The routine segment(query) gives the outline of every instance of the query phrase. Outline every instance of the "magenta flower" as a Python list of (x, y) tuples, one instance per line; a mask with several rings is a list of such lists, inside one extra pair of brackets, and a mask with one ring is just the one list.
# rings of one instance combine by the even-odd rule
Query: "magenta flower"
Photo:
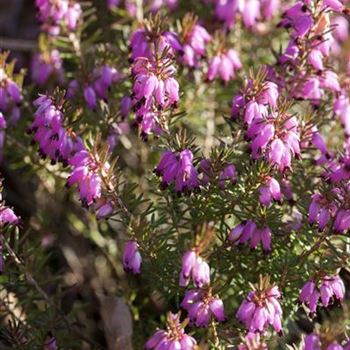
[(341, 208), (337, 210), (333, 228), (334, 228), (335, 232), (338, 233), (342, 233), (346, 231), (350, 228), (350, 211), (349, 209), (345, 209)]
[(109, 9), (113, 10), (113, 9), (117, 8), (120, 2), (120, 0), (106, 0), (107, 5)]
[(268, 20), (272, 19), (275, 15), (279, 11), (281, 4), (280, 0), (260, 0), (261, 4), (262, 11), (264, 18), (266, 18)]
[(219, 175), (219, 188), (224, 190), (229, 183), (234, 184), (237, 182), (237, 174), (235, 166), (232, 164), (228, 164), (230, 165), (226, 165)]
[(49, 80), (62, 84), (64, 80), (63, 64), (58, 50), (53, 50), (49, 52), (44, 54), (38, 54), (34, 55), (31, 65), (31, 72), (33, 81), (40, 86), (44, 86)]
[(267, 117), (269, 113), (267, 108), (270, 107), (273, 111), (277, 106), (277, 102), (279, 94), (277, 85), (270, 81), (264, 81), (253, 96), (250, 89), (253, 85), (253, 81), (248, 81), (247, 86), (242, 92), (242, 93), (234, 97), (232, 101), (232, 117), (236, 118), (241, 117), (248, 126), (255, 124), (254, 128), (249, 132), (247, 137), (251, 138), (256, 130), (264, 126), (260, 126), (261, 120)]
[(41, 96), (34, 101), (34, 106), (36, 106), (37, 110), (34, 115), (34, 121), (32, 122), (30, 130), (33, 134), (33, 140), (39, 144), (39, 153), (44, 157), (49, 157), (53, 163), (60, 161), (67, 163), (71, 156), (76, 152), (84, 148), (83, 143), (80, 138), (70, 134), (64, 127), (64, 117), (61, 109), (51, 97), (47, 95), (39, 95)]
[(296, 63), (298, 58), (299, 58), (300, 49), (299, 48), (295, 41), (295, 39), (291, 39), (288, 44), (284, 52), (279, 58), (279, 62), (282, 64), (286, 63), (287, 62)]
[(149, 60), (146, 58), (142, 57), (135, 59), (132, 70), (134, 76), (134, 80), (132, 100), (133, 107), (136, 112), (136, 121), (139, 125), (143, 136), (153, 132), (158, 135), (162, 133), (162, 130), (167, 128), (167, 122), (158, 117), (162, 110), (175, 107), (179, 99), (179, 85), (174, 77), (176, 70), (172, 63), (171, 59), (166, 58), (155, 62)]
[(334, 29), (332, 33), (333, 37), (339, 41), (339, 42), (343, 42), (346, 41), (349, 35), (349, 22), (344, 17), (339, 15), (340, 16), (333, 17), (331, 20), (331, 24), (334, 28)]
[(342, 12), (345, 8), (344, 4), (339, 0), (323, 0), (324, 5), (327, 6), (334, 11), (338, 12)]
[(281, 333), (282, 331), (281, 321), (282, 313), (282, 309), (279, 302), (281, 295), (277, 286), (271, 286), (263, 289), (259, 289), (249, 292), (248, 296), (242, 302), (236, 314), (237, 319), (243, 323), (249, 332), (257, 332), (264, 333), (270, 325), (273, 327), (276, 332)]
[(152, 12), (156, 12), (163, 6), (167, 6), (170, 10), (174, 10), (177, 6), (178, 4), (178, 0), (152, 0), (150, 6), (150, 8)]
[(17, 122), (20, 117), (20, 112), (19, 105), (22, 101), (21, 89), (6, 73), (5, 69), (2, 67), (0, 67), (0, 111), (6, 116), (7, 120), (13, 124)]
[(271, 237), (272, 235), (270, 229), (267, 227), (262, 228), (258, 228), (256, 224), (252, 220), (248, 220), (241, 223), (232, 229), (228, 237), (229, 241), (233, 242), (235, 245), (244, 244), (249, 241), (251, 249), (256, 249), (256, 248), (260, 242), (264, 251), (271, 251)]
[(260, 195), (259, 196), (259, 200), (261, 204), (268, 207), (270, 205), (272, 201), (281, 201), (281, 190), (279, 182), (275, 179), (269, 176), (265, 179), (265, 180), (264, 184), (259, 188)]
[(292, 157), (300, 157), (300, 136), (297, 118), (286, 115), (279, 115), (277, 118), (272, 115), (265, 118), (258, 115), (256, 115), (246, 133), (247, 138), (251, 139), (252, 141), (250, 146), (252, 158), (257, 159), (262, 155), (264, 155), (271, 165), (276, 166), (281, 172), (291, 168)]
[(58, 348), (57, 341), (55, 337), (53, 336), (51, 332), (50, 331), (46, 338), (44, 343), (44, 347), (43, 350), (57, 350)]
[[(153, 105), (160, 108), (165, 108), (174, 105), (179, 99), (179, 84), (174, 78), (174, 74), (176, 70), (174, 66), (170, 64), (169, 60), (164, 60), (156, 65), (144, 58), (137, 58), (134, 63), (132, 69), (134, 76), (134, 84), (133, 88), (134, 98), (134, 103), (141, 102), (145, 106), (147, 110), (151, 109)], [(160, 69), (159, 67), (164, 67)]]
[(124, 270), (132, 272), (134, 274), (140, 274), (141, 270), (142, 258), (138, 248), (139, 247), (137, 242), (133, 240), (128, 240), (130, 241), (127, 241), (124, 247), (123, 256), (123, 262)]
[(327, 307), (335, 300), (343, 301), (345, 294), (345, 287), (343, 282), (339, 276), (325, 276), (318, 281), (318, 283), (312, 280), (305, 283), (305, 284), (301, 290), (299, 297), (300, 302), (308, 306), (311, 314), (315, 314), (317, 306), (320, 299), (323, 306)]
[(70, 186), (77, 184), (81, 201), (84, 206), (90, 206), (99, 199), (102, 197), (102, 176), (106, 177), (110, 167), (108, 162), (102, 164), (99, 160), (97, 155), (93, 156), (87, 150), (83, 149), (76, 153), (69, 160), (69, 164), (73, 170), (67, 181), (67, 185)]
[(287, 28), (293, 28), (292, 36), (295, 38), (299, 37), (303, 37), (311, 30), (314, 23), (311, 12), (305, 4), (301, 1), (297, 1), (296, 4), (291, 7), (283, 14), (283, 18), (280, 25)]
[(220, 322), (224, 322), (226, 318), (224, 311), (224, 306), (222, 300), (217, 296), (212, 295), (211, 289), (207, 290), (201, 289), (194, 289), (186, 292), (184, 299), (181, 303), (181, 307), (187, 311), (190, 319), (196, 327), (207, 327), (210, 321), (210, 320), (214, 319)]
[(208, 43), (212, 40), (212, 38), (205, 28), (194, 21), (191, 29), (188, 29), (188, 33), (182, 43), (182, 54), (181, 61), (184, 65), (195, 68), (198, 67), (200, 61), (206, 54), (206, 47)]
[(242, 1), (232, 0), (221, 0), (219, 1), (215, 1), (215, 12), (216, 16), (219, 20), (223, 21), (228, 28), (233, 28), (239, 15), (242, 16), (244, 25), (248, 28), (255, 27), (258, 21), (264, 19), (270, 20), (279, 10), (280, 6), (280, 0), (246, 0)]
[(176, 314), (168, 313), (167, 318), (167, 326), (166, 330), (157, 330), (153, 336), (147, 341), (145, 345), (146, 349), (163, 350), (194, 350), (197, 344), (194, 338), (186, 334), (184, 330), (187, 324), (186, 320), (180, 324), (180, 313)]
[(199, 256), (197, 252), (193, 248), (193, 250), (188, 251), (183, 255), (182, 260), (182, 269), (180, 273), (180, 279), (179, 286), (186, 287), (189, 283), (192, 276), (193, 283), (197, 288), (201, 288), (205, 285), (210, 284), (210, 268), (208, 264)]
[(231, 49), (226, 52), (219, 53), (210, 60), (207, 74), (207, 78), (210, 82), (220, 76), (225, 83), (235, 78), (235, 72), (243, 67), (242, 65), (237, 52)]
[(304, 340), (304, 350), (321, 350), (321, 342), (319, 338), (320, 337), (313, 333), (312, 333), (308, 335), (307, 335)]
[[(143, 28), (135, 31), (132, 34), (129, 41), (129, 45), (131, 52), (131, 60), (133, 61), (139, 58), (146, 58), (150, 61), (154, 61), (155, 55), (163, 56), (161, 55), (166, 51), (168, 56), (171, 56), (178, 52), (182, 51), (182, 47), (179, 41), (177, 34), (173, 32), (167, 31), (160, 33), (152, 33), (147, 31), (147, 30)], [(157, 48), (159, 52), (155, 52), (155, 48)]]
[(97, 105), (97, 102), (95, 90), (91, 87), (93, 86), (86, 86), (84, 89), (83, 95), (88, 108), (92, 109), (96, 109)]
[(66, 97), (69, 99), (73, 98), (78, 92), (80, 87), (78, 81), (74, 79), (69, 82), (66, 94)]
[(237, 348), (239, 350), (250, 350), (254, 349), (267, 350), (267, 344), (263, 341), (261, 335), (260, 337), (260, 333), (250, 332), (245, 336), (244, 341), (244, 343), (239, 344)]
[(82, 14), (82, 10), (80, 4), (77, 2), (65, 0), (58, 0), (54, 2), (47, 0), (36, 0), (36, 5), (38, 9), (38, 17), (42, 24), (42, 29), (51, 35), (56, 36), (60, 34), (62, 24), (70, 31), (74, 31)]
[(318, 194), (314, 194), (312, 197), (312, 201), (309, 207), (309, 213), (308, 220), (310, 225), (317, 223), (320, 231), (324, 230), (324, 229), (332, 217), (334, 217), (336, 210), (336, 206), (331, 202), (327, 201), (327, 199)]
[(132, 106), (132, 99), (128, 96), (124, 96), (121, 101), (120, 106), (120, 111), (123, 118), (125, 118), (130, 114)]
[(97, 199), (93, 206), (94, 207), (94, 211), (97, 219), (105, 219), (111, 216), (114, 210), (114, 207), (111, 202), (105, 199), (106, 198)]
[(0, 209), (0, 224), (2, 227), (8, 225), (15, 225), (19, 224), (20, 219), (15, 213), (12, 209), (6, 206), (2, 203)]
[(160, 162), (156, 169), (156, 174), (162, 177), (162, 185), (167, 186), (175, 182), (175, 191), (179, 193), (184, 192), (192, 191), (197, 188), (198, 188), (199, 184), (197, 171), (193, 165), (193, 155), (191, 151), (186, 149), (182, 151), (177, 155), (170, 151), (165, 151), (162, 155)]
[(200, 181), (203, 186), (208, 185), (213, 177), (215, 176), (214, 174), (214, 170), (210, 161), (210, 160), (203, 158), (200, 162), (198, 169), (198, 171), (201, 175), (201, 177)]
[[(83, 94), (84, 99), (88, 108), (91, 109), (96, 109), (98, 100), (103, 100), (107, 102), (110, 89), (121, 79), (121, 74), (113, 67), (105, 64), (95, 68), (92, 72), (88, 79), (90, 83), (84, 85)], [(66, 97), (70, 99), (77, 95), (80, 89), (80, 83), (76, 80), (71, 80), (68, 86)]]
[(324, 68), (323, 61), (323, 57), (324, 59), (322, 52), (316, 48), (312, 50), (311, 51), (307, 59), (308, 63), (313, 66), (316, 70), (322, 71)]
[(334, 114), (340, 119), (342, 125), (347, 136), (350, 136), (350, 118), (348, 117), (350, 113), (350, 104), (349, 99), (346, 95), (342, 93), (335, 99), (333, 107)]

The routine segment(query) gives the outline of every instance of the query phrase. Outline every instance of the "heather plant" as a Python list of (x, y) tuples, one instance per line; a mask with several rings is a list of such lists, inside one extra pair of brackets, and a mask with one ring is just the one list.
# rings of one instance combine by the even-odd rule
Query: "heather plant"
[(5, 49), (0, 53), (0, 145), (4, 200), (0, 199), (0, 298), (1, 304), (0, 349), (143, 349), (168, 350), (230, 349), (249, 350), (267, 349), (350, 350), (350, 101), (349, 1), (345, 0), (191, 0), (106, 0), (94, 1), (60, 0), (35, 0), (40, 32), (30, 66), (21, 67)]

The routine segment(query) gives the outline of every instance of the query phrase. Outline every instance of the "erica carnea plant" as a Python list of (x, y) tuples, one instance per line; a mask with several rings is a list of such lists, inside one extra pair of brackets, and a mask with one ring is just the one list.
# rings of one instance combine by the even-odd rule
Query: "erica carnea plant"
[(350, 5), (347, 0), (200, 0), (196, 1), (114, 0), (38, 0), (34, 2), (39, 32), (37, 49), (30, 53), (30, 64), (16, 63), (8, 51), (0, 53), (0, 147), (4, 197), (0, 202), (0, 294), (1, 298), (0, 349), (144, 349), (166, 350), (233, 349), (246, 350), (269, 349), (331, 350), (350, 349), (350, 181), (350, 78), (349, 23)]

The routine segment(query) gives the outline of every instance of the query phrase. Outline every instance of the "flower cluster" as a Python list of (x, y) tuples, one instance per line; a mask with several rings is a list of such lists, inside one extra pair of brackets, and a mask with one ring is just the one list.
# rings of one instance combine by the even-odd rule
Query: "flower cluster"
[[(145, 3), (146, 7), (152, 12), (156, 12), (160, 10), (161, 7), (167, 7), (171, 10), (173, 10), (177, 7), (178, 3), (178, 0), (146, 0)], [(137, 8), (134, 0), (124, 0), (124, 6), (126, 10), (131, 17), (135, 17), (136, 15)], [(121, 0), (107, 0), (107, 5), (109, 9), (113, 10), (120, 6)]]
[(129, 43), (129, 47), (131, 52), (130, 59), (133, 61), (138, 58), (148, 58), (149, 61), (153, 61), (156, 57), (164, 55), (168, 57), (173, 55), (177, 52), (182, 50), (181, 45), (178, 39), (177, 34), (171, 31), (166, 31), (160, 30), (155, 32), (147, 26), (143, 27), (133, 32), (130, 38)]
[(13, 209), (5, 205), (5, 204), (1, 197), (0, 210), (0, 227), (2, 227), (2, 228), (9, 225), (18, 225), (20, 221), (20, 219), (15, 213)]
[(337, 208), (334, 202), (328, 200), (324, 197), (319, 194), (313, 194), (311, 203), (309, 207), (309, 211), (308, 220), (310, 225), (317, 223), (320, 231), (324, 230), (324, 229), (332, 217), (334, 217), (336, 212)]
[(345, 135), (350, 138), (350, 120), (348, 116), (350, 112), (350, 103), (349, 98), (344, 91), (341, 91), (338, 97), (334, 100), (333, 109), (334, 113), (339, 119), (344, 129)]
[(62, 110), (62, 103), (56, 103), (50, 95), (42, 95), (34, 101), (34, 105), (37, 109), (34, 115), (34, 119), (31, 125), (30, 132), (33, 133), (33, 140), (39, 144), (39, 151), (42, 157), (49, 157), (53, 164), (59, 161), (67, 164), (70, 158), (78, 151), (83, 150), (83, 145), (82, 140), (66, 130), (64, 126), (64, 118)]
[(98, 218), (104, 218), (114, 210), (111, 201), (102, 198), (102, 189), (104, 188), (108, 191), (113, 191), (112, 179), (103, 182), (103, 178), (107, 179), (107, 175), (110, 167), (107, 161), (102, 161), (97, 154), (93, 154), (86, 149), (81, 138), (72, 132), (67, 130), (64, 124), (63, 105), (63, 101), (62, 97), (57, 97), (58, 102), (48, 95), (42, 95), (33, 102), (37, 109), (30, 130), (33, 135), (33, 141), (39, 143), (39, 151), (43, 158), (50, 157), (52, 164), (60, 162), (71, 167), (72, 172), (67, 181), (67, 185), (70, 186), (77, 184), (81, 201), (84, 206), (91, 207), (95, 210)]
[(244, 342), (238, 345), (237, 349), (240, 350), (267, 350), (267, 344), (263, 341), (261, 336), (260, 333), (250, 332), (249, 332), (244, 339)]
[(64, 75), (62, 59), (58, 50), (55, 49), (48, 52), (35, 54), (32, 60), (31, 67), (31, 73), (33, 82), (40, 86), (44, 86), (50, 80), (62, 84), (64, 80)]
[(241, 223), (232, 229), (228, 237), (229, 241), (237, 245), (246, 243), (250, 240), (250, 247), (255, 250), (260, 242), (264, 251), (271, 251), (271, 235), (272, 237), (271, 231), (268, 227), (258, 228), (255, 222), (251, 220), (249, 220)]
[(285, 87), (291, 88), (291, 95), (295, 98), (308, 100), (315, 105), (319, 105), (320, 101), (325, 94), (325, 91), (336, 92), (340, 92), (340, 87), (337, 74), (328, 68), (324, 61), (330, 55), (334, 41), (333, 37), (330, 18), (330, 11), (340, 12), (344, 10), (344, 6), (342, 2), (338, 1), (320, 1), (313, 7), (308, 1), (298, 1), (284, 12), (280, 25), (286, 28), (290, 28), (290, 41), (284, 52), (279, 58), (279, 63), (283, 69), (291, 69), (295, 73), (289, 78), (285, 79), (281, 73), (280, 77), (284, 82)]
[(257, 332), (264, 333), (270, 324), (278, 334), (282, 331), (281, 321), (282, 313), (282, 309), (279, 302), (281, 295), (277, 286), (269, 286), (265, 279), (265, 283), (263, 280), (263, 286), (259, 287), (257, 290), (251, 291), (241, 304), (236, 315), (237, 319), (243, 323), (249, 332)]
[[(82, 83), (83, 87), (83, 96), (86, 104), (89, 109), (96, 109), (97, 105), (98, 99), (108, 101), (108, 93), (114, 84), (115, 85), (121, 78), (121, 76), (117, 69), (107, 64), (104, 64), (94, 69), (90, 77), (88, 82)], [(80, 83), (76, 80), (71, 80), (68, 87), (67, 93), (67, 97), (71, 99), (77, 94), (80, 88)]]
[(345, 291), (345, 287), (343, 282), (339, 276), (325, 276), (318, 281), (318, 283), (312, 280), (306, 282), (301, 291), (299, 297), (300, 302), (308, 306), (311, 314), (315, 314), (317, 306), (320, 299), (323, 306), (326, 307), (330, 305), (334, 300), (342, 301), (344, 299)]
[(270, 205), (272, 201), (276, 201), (280, 202), (281, 200), (281, 188), (279, 182), (274, 178), (270, 176), (265, 176), (263, 179), (261, 187), (259, 189), (260, 194), (259, 196), (259, 200), (261, 204), (267, 207)]
[[(85, 149), (84, 149), (74, 154), (75, 155), (69, 159), (69, 164), (72, 168), (72, 172), (68, 179), (67, 183), (68, 187), (77, 184), (79, 190), (80, 198), (84, 206), (90, 206), (99, 199), (100, 199), (102, 194), (103, 178), (107, 178), (108, 172), (110, 168), (108, 162), (101, 162), (97, 155), (94, 156)], [(108, 187), (112, 187), (112, 184), (108, 184)]]
[(225, 82), (227, 82), (235, 78), (235, 72), (242, 68), (242, 64), (240, 60), (237, 52), (233, 49), (226, 50), (228, 51), (217, 53), (209, 62), (209, 66), (207, 74), (207, 81), (211, 81), (219, 77)]
[(248, 28), (252, 28), (256, 26), (259, 20), (268, 20), (272, 18), (278, 11), (280, 7), (280, 0), (246, 0), (242, 1), (230, 0), (213, 0), (215, 8), (215, 14), (217, 18), (225, 23), (228, 28), (233, 28), (236, 23), (238, 17), (242, 16), (243, 21), (244, 25)]
[(140, 248), (139, 247), (138, 243), (134, 240), (129, 240), (125, 245), (123, 253), (123, 264), (125, 271), (130, 271), (134, 274), (140, 274), (142, 261), (142, 258), (138, 248)]
[(222, 300), (217, 296), (212, 294), (210, 287), (208, 290), (202, 289), (195, 289), (187, 291), (183, 300), (181, 303), (181, 307), (187, 311), (190, 319), (195, 325), (197, 327), (207, 327), (211, 319), (214, 319), (220, 322), (224, 322), (226, 318), (224, 311), (224, 306)]
[(42, 24), (42, 30), (43, 30), (53, 36), (59, 35), (61, 30), (61, 24), (68, 30), (73, 32), (76, 28), (82, 14), (82, 10), (80, 5), (78, 2), (66, 0), (58, 0), (54, 1), (50, 0), (36, 0), (36, 5), (38, 9), (38, 17)]
[(322, 349), (331, 350), (348, 350), (350, 347), (350, 341), (348, 341), (343, 345), (339, 344), (337, 340), (331, 341), (331, 339), (333, 339), (336, 334), (328, 334), (329, 332), (320, 335), (314, 332), (310, 334), (309, 334), (305, 337), (303, 346), (302, 350), (318, 350)]
[(22, 100), (21, 90), (19, 86), (11, 77), (8, 73), (6, 69), (5, 63), (7, 55), (0, 55), (1, 62), (2, 60), (5, 65), (0, 65), (0, 110), (7, 121), (14, 125), (20, 117), (20, 110), (19, 106)]
[(167, 317), (167, 330), (159, 330), (147, 341), (145, 345), (146, 349), (179, 350), (194, 350), (197, 344), (194, 338), (186, 334), (184, 330), (187, 324), (187, 320), (181, 323), (180, 322), (180, 313), (176, 314), (169, 313)]
[(195, 249), (193, 249), (188, 251), (183, 255), (182, 260), (182, 268), (180, 274), (180, 283), (179, 281), (180, 286), (184, 287), (188, 286), (188, 285), (192, 276), (193, 283), (197, 288), (201, 288), (205, 285), (210, 284), (210, 268), (208, 264), (200, 257)]
[(182, 32), (180, 36), (181, 48), (180, 52), (181, 56), (180, 60), (182, 64), (192, 68), (198, 68), (200, 61), (206, 54), (206, 46), (212, 39), (211, 35), (207, 31), (204, 27), (197, 22), (197, 18), (190, 16), (186, 16), (183, 21), (182, 27)]
[(179, 85), (174, 77), (176, 70), (174, 66), (166, 59), (153, 63), (146, 58), (139, 58), (135, 60), (132, 70), (134, 77), (133, 96), (134, 104), (146, 111), (152, 110), (153, 107), (160, 109), (164, 109), (177, 103), (179, 99)]
[[(299, 123), (297, 118), (278, 108), (277, 101), (279, 95), (277, 86), (274, 82), (266, 81), (262, 82), (258, 80), (255, 82), (250, 80), (242, 93), (234, 97), (232, 103), (232, 115), (234, 119), (241, 117), (248, 128), (245, 135), (246, 139), (251, 141), (250, 146), (251, 156), (255, 160), (262, 156), (272, 165), (281, 171), (291, 169), (293, 156), (297, 158), (300, 156), (300, 136)], [(258, 94), (255, 92), (257, 87)], [(269, 114), (268, 106), (271, 111)]]
[(317, 223), (320, 230), (324, 230), (328, 223), (332, 223), (332, 228), (335, 233), (342, 233), (347, 231), (350, 227), (350, 210), (348, 202), (349, 194), (349, 185), (350, 173), (348, 169), (350, 162), (349, 141), (345, 142), (344, 147), (344, 151), (340, 155), (329, 150), (326, 145), (323, 138), (319, 133), (314, 133), (313, 143), (317, 149), (321, 152), (321, 156), (317, 160), (317, 164), (321, 165), (324, 170), (322, 176), (329, 184), (328, 188), (324, 188), (320, 193), (314, 193), (309, 208), (309, 214), (308, 221), (312, 225)]
[(163, 152), (161, 159), (158, 165), (155, 170), (156, 174), (162, 177), (162, 187), (166, 187), (174, 183), (175, 185), (175, 190), (177, 193), (186, 192), (184, 193), (190, 192), (194, 190), (199, 187), (198, 175), (197, 171), (193, 164), (193, 154), (188, 148), (178, 153), (167, 151)]

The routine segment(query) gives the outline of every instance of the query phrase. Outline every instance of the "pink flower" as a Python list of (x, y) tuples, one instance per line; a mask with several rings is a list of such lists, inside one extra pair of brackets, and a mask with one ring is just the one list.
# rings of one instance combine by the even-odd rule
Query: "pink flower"
[(210, 289), (209, 290), (199, 289), (194, 289), (186, 292), (185, 296), (181, 304), (182, 308), (188, 311), (189, 319), (194, 323), (196, 327), (207, 327), (211, 319), (215, 319), (220, 322), (225, 321), (224, 306), (222, 300), (216, 296), (213, 296)]
[(96, 94), (92, 86), (86, 86), (84, 89), (84, 98), (87, 105), (89, 109), (95, 109), (97, 106)]
[(271, 237), (272, 235), (270, 230), (268, 227), (258, 228), (256, 224), (252, 220), (248, 220), (241, 223), (232, 229), (227, 239), (235, 244), (235, 245), (244, 244), (249, 241), (251, 249), (256, 249), (260, 242), (264, 251), (271, 251)]
[(308, 306), (311, 314), (315, 314), (317, 306), (320, 299), (323, 306), (326, 307), (330, 305), (332, 301), (336, 299), (340, 301), (344, 300), (345, 293), (345, 289), (343, 281), (341, 280), (339, 276), (325, 276), (319, 280), (317, 284), (313, 280), (309, 281), (305, 284), (301, 290), (299, 297), (300, 302), (301, 302)]
[(263, 290), (257, 290), (251, 291), (241, 304), (236, 314), (237, 319), (243, 323), (249, 332), (255, 332), (264, 333), (270, 324), (276, 332), (280, 333), (282, 330), (281, 321), (282, 313), (282, 309), (279, 302), (280, 294), (277, 286), (273, 286)]
[(167, 326), (166, 330), (157, 330), (153, 336), (146, 342), (145, 347), (146, 349), (163, 350), (194, 350), (197, 344), (194, 338), (186, 334), (184, 329), (186, 325), (186, 321), (181, 323), (180, 320), (180, 312), (176, 315), (168, 312), (167, 319)]
[(181, 62), (185, 65), (192, 67), (197, 67), (199, 63), (200, 59), (204, 57), (206, 53), (206, 46), (212, 39), (210, 35), (204, 27), (194, 22), (192, 27), (185, 39), (182, 43), (182, 50), (183, 54), (181, 58)]
[(45, 85), (51, 78), (54, 82), (56, 81), (60, 84), (64, 82), (64, 77), (63, 66), (59, 51), (57, 50), (53, 50), (46, 54), (38, 54), (34, 55), (31, 65), (32, 80), (37, 84), (41, 86)]
[(235, 166), (232, 164), (228, 164), (230, 165), (226, 165), (219, 175), (219, 185), (220, 189), (225, 189), (228, 184), (229, 186), (229, 183), (234, 184), (237, 182), (237, 174)]
[(32, 122), (30, 130), (33, 134), (33, 140), (39, 144), (39, 151), (42, 157), (49, 157), (52, 163), (59, 161), (66, 163), (75, 152), (82, 150), (84, 146), (82, 140), (78, 137), (71, 135), (64, 127), (64, 116), (59, 105), (48, 95), (42, 95), (34, 101), (34, 106), (38, 108), (34, 115), (34, 121)]
[(67, 185), (70, 186), (77, 184), (79, 191), (80, 199), (85, 206), (91, 206), (97, 200), (101, 198), (102, 194), (102, 176), (107, 176), (108, 171), (110, 166), (107, 162), (103, 164), (100, 163), (97, 155), (93, 157), (85, 148), (75, 154), (72, 158), (69, 159), (69, 164), (73, 170), (67, 181)]
[(321, 342), (319, 338), (316, 334), (312, 333), (305, 337), (304, 344), (304, 350), (321, 350)]
[(161, 160), (156, 170), (157, 176), (162, 176), (162, 180), (163, 186), (167, 186), (174, 182), (176, 192), (187, 192), (192, 191), (199, 187), (198, 175), (197, 171), (193, 165), (193, 153), (189, 150), (183, 150), (177, 155), (171, 151), (167, 151), (163, 153)]
[(195, 250), (190, 250), (183, 255), (182, 262), (182, 269), (180, 275), (180, 283), (179, 281), (180, 286), (185, 287), (189, 284), (191, 276), (195, 287), (201, 288), (205, 285), (210, 284), (210, 268), (208, 264), (199, 256)]
[(18, 224), (20, 220), (19, 218), (12, 209), (6, 206), (2, 203), (0, 209), (0, 224), (2, 227), (8, 225), (16, 225)]
[(328, 223), (332, 217), (334, 217), (336, 210), (336, 206), (332, 203), (328, 203), (327, 199), (318, 194), (314, 194), (312, 197), (312, 201), (309, 207), (309, 215), (308, 220), (310, 225), (313, 225), (314, 223), (318, 223), (319, 229), (322, 231)]
[(160, 123), (157, 117), (162, 110), (175, 107), (179, 99), (179, 85), (174, 76), (176, 70), (171, 60), (166, 58), (156, 63), (146, 58), (142, 57), (135, 59), (132, 69), (134, 77), (133, 93), (132, 104), (136, 113), (136, 119), (141, 128), (142, 133), (146, 135), (152, 132), (160, 133), (163, 127)]
[(42, 24), (42, 29), (47, 32), (51, 35), (56, 36), (60, 34), (61, 26), (62, 22), (70, 31), (74, 31), (82, 14), (82, 10), (80, 4), (77, 2), (65, 0), (58, 0), (54, 2), (47, 0), (36, 0), (36, 5), (38, 9), (38, 17)]
[(221, 53), (213, 57), (210, 61), (207, 76), (207, 80), (211, 81), (220, 76), (223, 81), (227, 82), (235, 77), (235, 72), (243, 67), (238, 56), (238, 54), (235, 50), (231, 49), (224, 53)]
[(123, 256), (123, 264), (125, 271), (129, 271), (133, 273), (134, 274), (140, 274), (141, 268), (142, 258), (140, 253), (138, 249), (138, 245), (136, 241), (132, 240), (128, 240), (124, 247)]
[(261, 204), (268, 207), (274, 199), (274, 201), (281, 201), (281, 189), (279, 184), (277, 180), (271, 177), (267, 177), (265, 180), (265, 184), (261, 186), (259, 190), (260, 194), (259, 199)]

